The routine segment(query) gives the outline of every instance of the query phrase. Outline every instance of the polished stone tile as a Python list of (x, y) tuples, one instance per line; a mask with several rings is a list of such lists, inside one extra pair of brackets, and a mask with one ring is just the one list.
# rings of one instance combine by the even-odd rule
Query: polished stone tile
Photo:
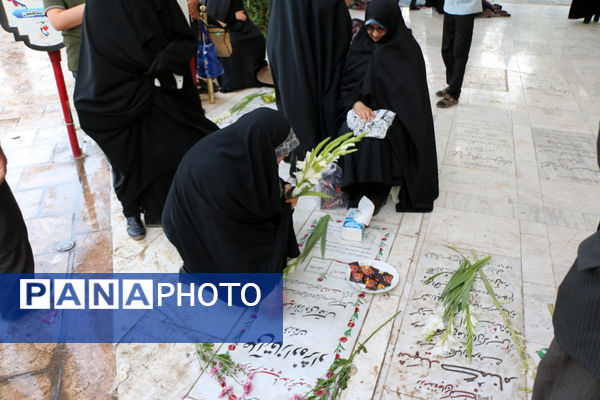
[(431, 215), (427, 230), (427, 240), (438, 243), (452, 245), (463, 248), (472, 248), (490, 254), (495, 254), (520, 257), (520, 237), (518, 220), (505, 218), (443, 208), (437, 208)]
[(578, 248), (580, 243), (595, 231), (584, 231), (567, 228), (548, 225), (548, 236), (553, 264), (563, 266), (570, 266), (576, 258)]
[(48, 253), (34, 256), (35, 264), (35, 269), (36, 273), (67, 273), (69, 264), (69, 253), (64, 253), (52, 252)]
[(400, 225), (399, 230), (399, 234), (410, 236), (418, 236), (423, 228), (422, 224), (423, 218), (423, 214), (419, 213), (404, 213)]
[[(399, 325), (403, 315), (398, 315), (395, 320), (387, 324), (374, 335), (366, 345), (367, 353), (362, 353), (355, 358), (354, 368), (350, 373), (352, 377), (349, 382), (347, 390), (345, 390), (341, 398), (344, 400), (363, 399), (367, 399), (372, 398), (385, 354), (393, 329), (393, 322)], [(372, 316), (363, 326), (357, 341), (360, 343), (364, 342), (377, 328), (388, 320), (391, 314), (397, 311), (398, 304), (399, 300), (398, 296), (386, 294), (373, 298), (369, 312)]]
[(521, 258), (523, 274), (523, 280), (551, 287), (555, 285), (555, 279), (552, 264), (552, 258), (550, 254), (550, 250), (547, 237), (525, 234), (521, 234), (521, 250), (522, 254)]
[(570, 267), (565, 266), (553, 265), (554, 274), (555, 280), (555, 285), (557, 289), (558, 289), (563, 280), (570, 269)]
[(5, 383), (0, 384), (0, 398), (14, 400), (47, 400), (51, 398), (52, 385), (47, 373), (38, 373), (36, 374), (26, 374), (12, 379)]
[(440, 190), (449, 192), (453, 192), (485, 198), (493, 194), (494, 198), (501, 202), (516, 202), (517, 196), (516, 177), (505, 174), (500, 174), (491, 170), (480, 170), (473, 168), (450, 166), (443, 166), (440, 176)]
[(149, 228), (148, 232), (155, 230), (157, 237), (147, 245), (149, 246), (129, 260), (127, 264), (121, 268), (121, 266), (113, 265), (114, 272), (125, 273), (143, 273), (147, 272), (162, 273), (177, 273), (183, 262), (177, 250), (168, 240), (160, 228)]
[(27, 219), (36, 217), (39, 215), (43, 197), (44, 191), (43, 189), (35, 189), (29, 190), (16, 192), (12, 192), (18, 204), (24, 219)]
[(591, 214), (600, 215), (600, 202), (597, 201), (600, 197), (600, 186), (591, 184), (583, 184), (561, 181), (541, 180), (541, 187), (545, 206), (552, 208), (558, 208), (576, 210), (579, 212)]
[(91, 233), (77, 235), (76, 240), (75, 257), (74, 259), (73, 272), (82, 273), (112, 273), (112, 250), (111, 252), (112, 239), (109, 231), (99, 231)]
[(548, 304), (554, 304), (556, 299), (556, 289), (552, 286), (547, 286), (536, 283), (526, 282), (526, 280), (523, 284), (525, 331), (524, 333), (526, 338), (540, 343), (550, 343), (554, 335), (554, 331), (552, 323), (552, 317), (548, 308)]
[[(13, 377), (33, 371), (41, 371), (46, 369), (50, 363), (57, 344), (31, 344), (9, 343), (0, 344), (0, 353), (3, 355), (0, 358), (0, 377), (5, 378)], [(4, 399), (9, 397), (0, 397)]]
[(66, 349), (66, 357), (64, 361), (60, 398), (66, 400), (78, 400), (82, 399), (91, 400), (118, 400), (117, 396), (112, 391), (116, 373), (116, 367), (114, 349), (114, 345), (110, 344), (87, 344), (78, 343), (65, 345)]
[(596, 185), (600, 184), (600, 171), (598, 167), (598, 159), (596, 143), (597, 137), (593, 135), (587, 135), (534, 128), (532, 130), (535, 146), (539, 171), (541, 179)]
[[(117, 344), (116, 349), (116, 374), (117, 378), (114, 391), (119, 399), (182, 399), (189, 391), (202, 371), (195, 352), (195, 344)], [(205, 388), (204, 393), (210, 393)], [(216, 381), (214, 384), (219, 387)]]
[(538, 222), (533, 222), (521, 220), (519, 221), (521, 234), (535, 235), (538, 236), (547, 237), (547, 233), (546, 224)]
[(480, 197), (471, 195), (467, 195), (459, 193), (447, 192), (444, 207), (450, 209), (466, 211), (495, 216), (513, 218), (514, 212), (514, 207), (512, 202), (510, 199), (504, 200), (500, 200), (493, 198)]
[(80, 200), (81, 193), (78, 183), (73, 184), (69, 184), (51, 187), (45, 189), (44, 199), (42, 205), (40, 216), (53, 216), (66, 214), (73, 211)]
[(53, 164), (29, 167), (25, 168), (18, 190), (24, 190), (39, 187), (47, 187), (71, 183), (77, 181), (77, 169), (75, 163), (71, 163)]
[[(590, 133), (596, 133), (588, 122), (589, 114), (567, 110), (561, 110), (548, 106), (529, 106), (527, 109), (530, 117), (531, 127), (545, 129), (569, 132)], [(600, 116), (593, 116), (596, 124)]]
[(30, 241), (34, 255), (39, 254), (53, 252), (55, 244), (61, 241), (70, 240), (73, 220), (73, 215), (63, 215), (65, 216), (50, 217), (30, 219), (26, 221)]

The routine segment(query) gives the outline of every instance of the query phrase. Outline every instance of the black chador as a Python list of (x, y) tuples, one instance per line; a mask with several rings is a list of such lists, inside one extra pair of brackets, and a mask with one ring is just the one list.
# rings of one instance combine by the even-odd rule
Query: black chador
[[(140, 209), (145, 210), (147, 223), (149, 215), (159, 220), (172, 178), (180, 160), (189, 148), (207, 134), (219, 128), (206, 119), (190, 71), (190, 61), (195, 53), (197, 42), (176, 1), (166, 0), (88, 0), (85, 10), (78, 70), (75, 89), (75, 104), (83, 130), (99, 144), (109, 160), (115, 174), (115, 190), (127, 217), (138, 215)], [(183, 75), (183, 88), (177, 89), (174, 74)], [(156, 79), (160, 82), (160, 87), (154, 84)]]
[(269, 272), (281, 272), (287, 261), (287, 257), (297, 257), (299, 253), (294, 233), (290, 205), (285, 202), (279, 177), (275, 149), (286, 143), (290, 132), (290, 125), (280, 112), (265, 108), (260, 108), (243, 116), (235, 123), (210, 135), (197, 143), (184, 157), (178, 169), (164, 209), (163, 226), (168, 239), (174, 244), (182, 258), (187, 272), (240, 273)]
[(231, 57), (220, 57), (219, 60), (225, 72), (219, 79), (222, 91), (227, 92), (245, 88), (259, 86), (260, 84), (257, 80), (257, 74), (260, 69), (267, 65), (265, 58), (266, 52), (266, 40), (262, 33), (248, 17), (244, 21), (236, 19), (235, 15), (236, 11), (244, 11), (242, 0), (208, 0), (207, 5), (208, 16), (212, 20), (216, 20), (226, 23), (229, 30), (232, 49)]
[(325, 137), (335, 137), (336, 132), (335, 119), (335, 107), (345, 58), (351, 38), (351, 21), (345, 0), (272, 0), (267, 45), (268, 56), (276, 91), (278, 109), (284, 113), (300, 140), (300, 145), (292, 156), (292, 160), (304, 158), (306, 151), (311, 149)]
[[(438, 176), (434, 128), (427, 82), (425, 65), (420, 47), (405, 24), (400, 9), (394, 0), (372, 0), (366, 11), (366, 23), (361, 29), (351, 45), (343, 75), (338, 106), (339, 135), (350, 131), (346, 123), (346, 115), (356, 102), (360, 101), (373, 110), (387, 109), (395, 112), (396, 116), (384, 139), (366, 138), (358, 145), (359, 151), (344, 157), (342, 161), (343, 177), (343, 189), (353, 195), (363, 195), (375, 190), (374, 197), (387, 197), (390, 186), (400, 186), (399, 202), (396, 206), (397, 212), (428, 212), (432, 210), (434, 200), (439, 196)], [(371, 20), (373, 24), (387, 28), (387, 33), (377, 42), (373, 41), (366, 30)]]

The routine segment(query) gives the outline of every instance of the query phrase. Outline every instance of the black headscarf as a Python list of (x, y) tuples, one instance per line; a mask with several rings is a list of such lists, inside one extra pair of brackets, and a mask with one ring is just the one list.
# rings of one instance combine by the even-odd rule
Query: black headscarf
[[(119, 198), (124, 204), (133, 203), (158, 175), (169, 170), (175, 170), (181, 158), (194, 143), (206, 134), (219, 128), (206, 119), (190, 72), (190, 61), (195, 53), (197, 42), (176, 1), (170, 0), (88, 0), (84, 11), (78, 73), (75, 88), (75, 103), (82, 129), (97, 142), (109, 159), (113, 168), (124, 179), (115, 188)], [(168, 87), (174, 84), (173, 73), (184, 76), (183, 88), (178, 90)], [(154, 86), (155, 77), (161, 81), (161, 87)]]
[(311, 149), (325, 137), (334, 137), (336, 132), (335, 119), (335, 109), (344, 61), (351, 38), (351, 20), (344, 0), (271, 0), (270, 17), (267, 44), (267, 52), (276, 91), (277, 107), (286, 116), (300, 140), (300, 145), (292, 157), (302, 159), (307, 150)]
[[(338, 103), (338, 124), (343, 128), (347, 113), (358, 100), (362, 101), (373, 110), (382, 109), (393, 110), (396, 114), (396, 128), (392, 125), (391, 129), (400, 129), (401, 133), (392, 135), (388, 130), (386, 141), (392, 148), (394, 168), (398, 167), (402, 176), (400, 201), (397, 205), (397, 211), (422, 211), (431, 210), (434, 201), (438, 196), (438, 173), (433, 121), (424, 61), (420, 47), (405, 24), (400, 9), (394, 0), (373, 0), (367, 7), (365, 21), (373, 19), (387, 28), (387, 32), (376, 44), (369, 36), (364, 25), (352, 43), (348, 54), (340, 91), (340, 99)], [(368, 146), (367, 141), (376, 141), (380, 139), (366, 139), (358, 147)], [(360, 156), (357, 152), (349, 158)], [(371, 157), (373, 163), (380, 161)], [(361, 168), (359, 164), (353, 168)], [(392, 182), (384, 182), (390, 184), (397, 184)], [(385, 142), (379, 141), (379, 145)]]
[(275, 148), (287, 138), (291, 127), (281, 113), (267, 108), (260, 108), (243, 116), (235, 123), (201, 140), (186, 154), (178, 169), (165, 206), (163, 217), (163, 227), (168, 238), (176, 246), (189, 272), (281, 272), (288, 256), (293, 258), (299, 254), (293, 230), (290, 207), (281, 199)]

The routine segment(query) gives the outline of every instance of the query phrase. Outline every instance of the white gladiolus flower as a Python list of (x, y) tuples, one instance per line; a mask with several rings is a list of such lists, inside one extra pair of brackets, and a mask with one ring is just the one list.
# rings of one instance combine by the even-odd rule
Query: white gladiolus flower
[[(319, 177), (320, 177), (320, 173), (317, 171), (311, 166), (305, 173), (305, 179), (314, 184), (318, 183)], [(315, 180), (316, 178), (316, 182), (314, 182)]]
[(439, 330), (443, 330), (445, 327), (443, 320), (439, 315), (434, 314), (428, 319), (424, 328), (425, 330), (425, 336), (427, 337), (431, 336), (437, 332)]
[(304, 175), (303, 171), (297, 171), (294, 173), (295, 179), (296, 177), (297, 186), (300, 186), (304, 179)]

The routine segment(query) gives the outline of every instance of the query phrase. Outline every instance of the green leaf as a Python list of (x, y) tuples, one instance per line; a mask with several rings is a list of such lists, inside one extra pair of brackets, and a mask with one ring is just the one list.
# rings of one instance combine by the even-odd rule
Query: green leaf
[(321, 223), (321, 221), (325, 221), (323, 223), (324, 227), (323, 232), (321, 238), (321, 257), (324, 258), (326, 249), (326, 242), (327, 238), (328, 224), (330, 219), (330, 215), (326, 215), (319, 223)]
[(328, 199), (332, 197), (328, 195), (320, 192), (308, 190), (300, 193), (296, 198), (303, 196), (314, 196)]
[(430, 277), (426, 280), (425, 281), (424, 283), (427, 284), (434, 280), (437, 277), (441, 275), (445, 274), (445, 272), (442, 272), (438, 273)]

